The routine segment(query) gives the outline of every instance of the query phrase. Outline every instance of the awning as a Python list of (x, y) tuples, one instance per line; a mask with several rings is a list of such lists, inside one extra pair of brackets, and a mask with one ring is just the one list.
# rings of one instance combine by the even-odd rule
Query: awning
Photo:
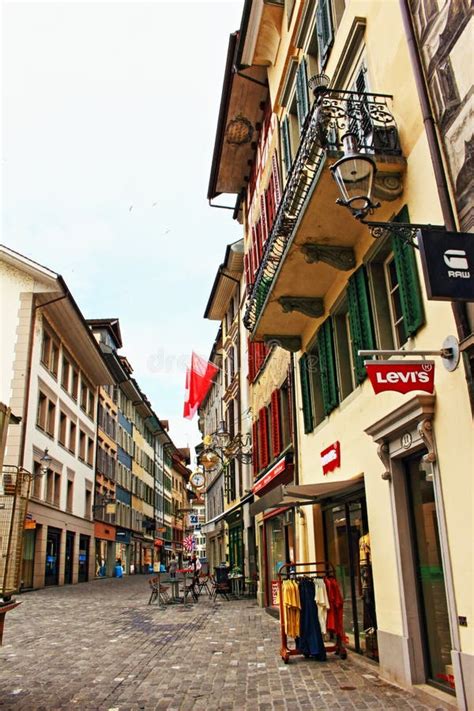
[(344, 481), (331, 481), (312, 484), (298, 485), (289, 484), (278, 486), (253, 503), (250, 508), (250, 515), (255, 516), (263, 511), (273, 508), (285, 506), (291, 507), (314, 503), (318, 503), (324, 499), (342, 493), (347, 493), (353, 490), (360, 488), (364, 481), (364, 476), (360, 475)]
[(250, 493), (239, 502), (231, 507), (227, 509), (205, 523), (201, 527), (201, 533), (211, 533), (214, 529), (216, 523), (230, 515), (252, 499), (254, 494)]

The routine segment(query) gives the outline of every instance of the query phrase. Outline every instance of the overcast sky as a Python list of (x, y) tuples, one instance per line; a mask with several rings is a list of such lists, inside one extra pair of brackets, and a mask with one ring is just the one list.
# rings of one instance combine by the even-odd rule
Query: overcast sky
[(193, 349), (207, 358), (219, 324), (202, 319), (217, 267), (222, 262), (226, 245), (242, 235), (230, 211), (209, 209), (206, 198), (229, 34), (240, 26), (243, 1), (189, 2), (134, 2), (7, 2), (3, 4), (2, 189), (2, 243), (62, 274), (86, 318), (119, 317), (124, 345), (122, 351), (131, 361), (137, 380), (162, 419), (170, 419), (172, 436), (179, 447), (199, 442), (196, 424), (182, 418), (185, 366)]

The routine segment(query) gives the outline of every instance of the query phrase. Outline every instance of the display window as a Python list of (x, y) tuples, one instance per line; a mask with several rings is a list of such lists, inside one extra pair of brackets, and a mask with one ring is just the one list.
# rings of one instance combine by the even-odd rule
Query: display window
[(265, 594), (266, 606), (277, 609), (279, 605), (278, 588), (278, 574), (282, 566), (287, 563), (294, 562), (295, 558), (294, 512), (292, 508), (285, 511), (267, 517), (264, 523), (264, 547), (265, 577), (266, 585)]

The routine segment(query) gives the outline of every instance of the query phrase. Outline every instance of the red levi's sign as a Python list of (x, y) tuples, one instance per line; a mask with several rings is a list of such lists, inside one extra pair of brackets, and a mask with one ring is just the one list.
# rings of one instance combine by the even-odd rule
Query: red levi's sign
[(340, 466), (340, 444), (338, 440), (320, 453), (322, 469), (324, 475), (332, 471)]
[(435, 370), (433, 361), (370, 361), (364, 363), (371, 383), (373, 387), (375, 394), (386, 391), (396, 391), (404, 394), (415, 391), (421, 390), (431, 394), (434, 390), (434, 372)]

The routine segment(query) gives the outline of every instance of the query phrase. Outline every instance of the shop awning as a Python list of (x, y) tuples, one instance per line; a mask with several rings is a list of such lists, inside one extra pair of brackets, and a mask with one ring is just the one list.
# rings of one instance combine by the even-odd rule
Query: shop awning
[(254, 516), (262, 512), (272, 508), (287, 506), (292, 507), (309, 504), (318, 503), (322, 500), (338, 494), (347, 493), (354, 489), (360, 488), (364, 481), (364, 476), (360, 475), (344, 481), (331, 481), (311, 484), (299, 485), (288, 484), (286, 485), (279, 485), (256, 501), (250, 506), (250, 515)]
[(214, 529), (215, 524), (221, 520), (229, 516), (246, 503), (253, 499), (253, 494), (251, 493), (244, 497), (241, 501), (227, 509), (208, 521), (205, 522), (201, 527), (201, 533), (211, 533)]

